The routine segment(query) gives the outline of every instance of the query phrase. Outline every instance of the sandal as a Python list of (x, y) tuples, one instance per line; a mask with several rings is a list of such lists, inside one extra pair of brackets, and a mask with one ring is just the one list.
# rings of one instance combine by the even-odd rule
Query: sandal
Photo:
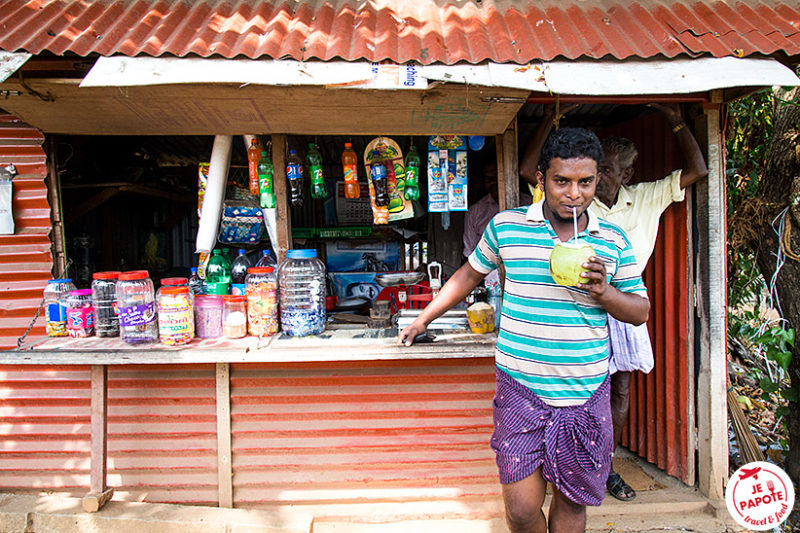
[(621, 477), (621, 476), (612, 470), (607, 480), (607, 488), (611, 495), (622, 501), (628, 501), (632, 500), (636, 497), (636, 493)]

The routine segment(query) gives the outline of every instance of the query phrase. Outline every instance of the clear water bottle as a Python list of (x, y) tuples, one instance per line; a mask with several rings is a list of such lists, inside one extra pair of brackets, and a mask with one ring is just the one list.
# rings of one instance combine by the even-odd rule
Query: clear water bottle
[(269, 249), (263, 249), (262, 252), (262, 257), (258, 261), (255, 266), (258, 267), (270, 267), (277, 268), (277, 263), (274, 257), (271, 253)]
[(245, 249), (239, 249), (237, 257), (234, 260), (231, 269), (231, 275), (232, 283), (237, 284), (243, 284), (247, 275), (247, 270), (253, 265), (247, 256)]
[(122, 272), (116, 287), (119, 316), (120, 336), (125, 343), (134, 345), (157, 342), (159, 336), (154, 287), (147, 270)]
[(190, 271), (191, 273), (188, 283), (191, 291), (194, 295), (205, 294), (204, 282), (199, 276), (198, 271), (198, 267), (191, 267)]
[(278, 280), (281, 327), (286, 334), (292, 336), (302, 336), (318, 334), (324, 332), (326, 316), (325, 309), (326, 287), (325, 281), (326, 277), (324, 264), (317, 257), (316, 249), (297, 249), (287, 251), (287, 259), (281, 263), (278, 274)]

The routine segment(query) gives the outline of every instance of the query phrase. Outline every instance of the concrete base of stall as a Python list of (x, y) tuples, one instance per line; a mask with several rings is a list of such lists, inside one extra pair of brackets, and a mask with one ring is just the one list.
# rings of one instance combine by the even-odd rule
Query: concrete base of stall
[[(83, 533), (89, 531), (96, 533), (404, 533), (502, 533), (507, 531), (503, 516), (503, 503), (499, 496), (478, 498), (433, 500), (422, 497), (417, 501), (354, 503), (341, 504), (331, 503), (274, 505), (269, 507), (229, 509), (210, 507), (137, 502), (111, 501), (98, 513), (83, 513), (81, 499), (56, 494), (42, 495), (0, 493), (0, 533)], [(723, 502), (710, 502), (696, 490), (646, 464), (644, 468), (659, 487), (655, 490), (640, 491), (634, 501), (623, 503), (608, 495), (602, 506), (588, 509), (587, 532), (653, 533), (673, 528), (696, 533), (745, 532), (730, 519)]]

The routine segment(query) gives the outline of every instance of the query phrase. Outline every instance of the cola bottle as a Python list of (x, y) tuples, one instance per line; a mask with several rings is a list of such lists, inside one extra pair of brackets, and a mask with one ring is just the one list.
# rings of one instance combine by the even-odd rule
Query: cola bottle
[(414, 145), (412, 145), (406, 158), (405, 166), (406, 168), (404, 196), (408, 200), (417, 200), (419, 197), (419, 187), (418, 183), (420, 166), (420, 158)]
[(295, 149), (291, 149), (287, 158), (286, 175), (289, 182), (290, 190), (290, 199), (292, 207), (301, 207), (303, 202), (302, 195), (303, 169), (302, 162)]
[(371, 164), (371, 178), (375, 193), (375, 205), (379, 207), (387, 207), (389, 204), (389, 197), (387, 183), (387, 172), (384, 163), (376, 158), (380, 157), (379, 152), (375, 151), (372, 153), (373, 161)]
[(360, 189), (357, 174), (357, 167), (358, 161), (357, 156), (352, 147), (352, 143), (346, 142), (342, 157), (343, 172), (345, 184), (345, 197), (349, 199), (360, 198)]

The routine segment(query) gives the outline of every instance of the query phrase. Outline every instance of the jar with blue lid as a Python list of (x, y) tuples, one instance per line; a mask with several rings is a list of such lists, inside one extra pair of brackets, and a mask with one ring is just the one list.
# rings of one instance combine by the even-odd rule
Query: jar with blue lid
[(319, 334), (324, 331), (326, 318), (325, 308), (326, 288), (325, 280), (326, 274), (324, 264), (318, 259), (316, 249), (296, 249), (287, 251), (287, 258), (281, 263), (278, 273), (278, 282), (280, 309), (280, 321), (283, 332), (291, 336), (302, 336)]

